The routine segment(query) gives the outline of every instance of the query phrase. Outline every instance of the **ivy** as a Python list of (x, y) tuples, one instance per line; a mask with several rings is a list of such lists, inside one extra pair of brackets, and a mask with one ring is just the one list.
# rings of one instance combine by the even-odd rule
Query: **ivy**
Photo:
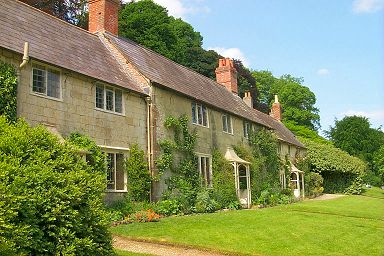
[(7, 120), (11, 122), (15, 122), (17, 118), (17, 74), (15, 69), (13, 65), (0, 61), (0, 115), (4, 115), (7, 119)]
[(197, 169), (197, 157), (194, 151), (197, 137), (195, 132), (190, 132), (188, 125), (188, 119), (184, 114), (178, 118), (170, 116), (166, 118), (164, 125), (169, 131), (173, 133), (173, 140), (169, 139), (165, 139), (158, 142), (161, 149), (162, 153), (157, 159), (155, 163), (158, 170), (158, 174), (157, 181), (168, 170), (172, 173), (171, 177), (167, 178), (166, 182), (168, 186), (168, 190), (163, 194), (163, 199), (178, 200), (181, 206), (183, 212), (190, 212), (195, 204), (196, 196), (200, 187), (200, 178)]

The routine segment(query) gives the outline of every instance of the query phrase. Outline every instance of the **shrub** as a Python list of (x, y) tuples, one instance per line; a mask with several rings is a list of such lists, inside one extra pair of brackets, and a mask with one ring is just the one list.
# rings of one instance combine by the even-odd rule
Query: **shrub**
[(49, 254), (60, 255), (109, 255), (113, 254), (110, 235), (108, 229), (107, 214), (103, 206), (103, 193), (105, 189), (106, 174), (87, 164), (73, 147), (66, 144), (61, 144), (58, 139), (41, 126), (31, 128), (23, 121), (19, 121), (12, 125), (6, 122), (5, 118), (1, 117), (0, 122), (0, 249), (0, 255), (10, 254), (45, 255)]
[(124, 218), (124, 223), (141, 222), (155, 222), (159, 221), (160, 217), (156, 212), (151, 209), (147, 209), (149, 210), (144, 210), (138, 211), (129, 215)]
[(0, 61), (0, 115), (4, 115), (8, 121), (15, 122), (17, 118), (17, 78), (16, 70), (13, 66), (2, 61)]
[(316, 197), (322, 194), (323, 190), (324, 190), (323, 186), (323, 182), (324, 180), (322, 176), (320, 174), (312, 172), (306, 172), (304, 177), (305, 183), (305, 193), (307, 197)]
[(125, 161), (125, 167), (127, 171), (128, 181), (127, 185), (130, 198), (135, 201), (149, 201), (151, 184), (151, 178), (146, 160), (145, 161), (144, 151), (139, 149), (138, 145), (135, 144), (131, 146), (129, 158)]
[(214, 212), (220, 208), (219, 202), (218, 204), (215, 199), (214, 200), (210, 194), (210, 191), (206, 189), (204, 189), (197, 194), (196, 202), (195, 206), (196, 212), (203, 213), (209, 213)]
[(317, 143), (304, 138), (300, 138), (307, 148), (307, 160), (309, 165), (309, 169), (313, 172), (319, 173), (324, 179), (324, 192), (329, 193), (350, 193), (352, 192), (357, 193), (362, 190), (358, 186), (362, 186), (361, 176), (364, 175), (367, 169), (367, 165), (364, 161), (352, 156), (345, 152), (331, 145), (327, 144)]
[(182, 206), (178, 200), (164, 200), (157, 202), (155, 207), (155, 211), (160, 214), (165, 216), (176, 215), (181, 213)]
[(219, 202), (220, 208), (224, 208), (237, 207), (236, 204), (240, 202), (236, 194), (235, 181), (233, 173), (233, 167), (224, 157), (218, 150), (214, 150), (212, 156), (212, 173), (213, 181), (212, 196), (215, 200), (218, 204)]

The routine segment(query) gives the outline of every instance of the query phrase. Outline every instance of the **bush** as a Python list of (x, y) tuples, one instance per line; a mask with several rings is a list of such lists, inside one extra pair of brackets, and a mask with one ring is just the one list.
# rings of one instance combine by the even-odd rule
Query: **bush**
[(127, 171), (128, 181), (127, 185), (130, 198), (135, 201), (149, 201), (151, 184), (151, 178), (146, 160), (145, 161), (144, 151), (139, 149), (137, 143), (131, 146), (129, 158), (125, 161), (125, 167)]
[(175, 200), (164, 200), (156, 203), (155, 210), (158, 213), (165, 216), (176, 215), (181, 213), (181, 211), (182, 207), (179, 201)]
[(211, 195), (209, 190), (201, 190), (197, 195), (195, 208), (196, 210), (196, 212), (203, 213), (209, 213), (214, 212), (220, 208), (219, 202), (218, 204), (215, 199), (213, 199)]
[(103, 206), (103, 195), (106, 185), (106, 174), (87, 164), (73, 147), (59, 142), (58, 138), (51, 134), (43, 127), (30, 128), (24, 121), (19, 121), (12, 125), (6, 122), (5, 117), (0, 117), (0, 124), (0, 255), (10, 254), (45, 255), (109, 255), (113, 254), (110, 235), (108, 231), (108, 225), (107, 214)]
[(362, 160), (356, 157), (351, 156), (347, 153), (337, 148), (332, 145), (313, 142), (307, 139), (300, 138), (307, 148), (307, 162), (311, 171), (321, 174), (324, 179), (324, 192), (329, 193), (342, 193), (346, 192), (351, 193), (351, 192), (356, 193), (363, 188), (355, 187), (362, 185), (361, 176), (365, 174), (367, 167), (366, 163)]
[(214, 150), (212, 157), (212, 165), (213, 181), (212, 196), (216, 202), (218, 202), (221, 208), (229, 208), (238, 207), (235, 205), (240, 204), (237, 195), (236, 196), (235, 179), (233, 173), (233, 167), (224, 157), (218, 150)]
[(324, 179), (323, 178), (320, 174), (312, 172), (306, 172), (304, 177), (305, 183), (305, 195), (308, 197), (316, 197), (322, 194), (323, 190), (324, 192), (323, 183)]
[(15, 122), (17, 118), (17, 96), (16, 98), (17, 90), (17, 76), (15, 67), (2, 61), (0, 61), (0, 115), (4, 115), (8, 121)]

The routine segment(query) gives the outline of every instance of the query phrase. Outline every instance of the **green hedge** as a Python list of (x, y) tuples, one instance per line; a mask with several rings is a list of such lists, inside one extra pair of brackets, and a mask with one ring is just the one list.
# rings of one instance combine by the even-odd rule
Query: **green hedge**
[(324, 192), (329, 193), (347, 193), (358, 194), (361, 192), (362, 184), (361, 178), (365, 173), (367, 169), (367, 166), (365, 162), (356, 157), (350, 156), (348, 153), (337, 148), (332, 145), (315, 142), (304, 138), (300, 138), (301, 142), (307, 147), (307, 152), (306, 161), (308, 162), (310, 171), (321, 174), (324, 179)]
[(109, 255), (113, 254), (110, 235), (108, 231), (108, 222), (102, 199), (106, 184), (106, 174), (92, 167), (85, 162), (71, 143), (60, 143), (57, 137), (48, 132), (42, 125), (31, 129), (27, 123), (21, 120), (12, 125), (6, 122), (5, 117), (0, 117), (0, 255)]

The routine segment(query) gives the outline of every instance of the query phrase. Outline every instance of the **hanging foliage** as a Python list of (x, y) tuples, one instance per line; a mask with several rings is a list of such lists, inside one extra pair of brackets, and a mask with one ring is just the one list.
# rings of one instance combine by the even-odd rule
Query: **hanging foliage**
[(17, 74), (15, 68), (10, 64), (0, 61), (0, 115), (4, 115), (7, 119), (7, 120), (11, 122), (15, 122), (17, 118)]

